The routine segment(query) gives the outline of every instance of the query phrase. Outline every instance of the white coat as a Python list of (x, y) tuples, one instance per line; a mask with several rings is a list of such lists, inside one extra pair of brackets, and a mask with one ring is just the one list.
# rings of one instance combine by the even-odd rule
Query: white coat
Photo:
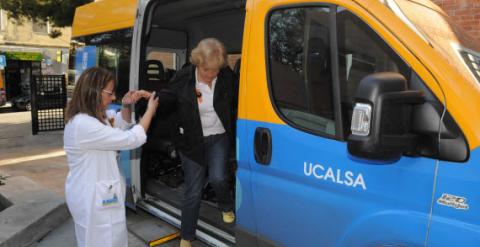
[(74, 221), (77, 243), (78, 247), (119, 247), (128, 245), (125, 210), (125, 182), (119, 170), (117, 162), (117, 150), (127, 150), (137, 148), (147, 141), (145, 131), (140, 125), (129, 124), (122, 119), (121, 112), (107, 111), (107, 118), (114, 119), (113, 126), (109, 122), (105, 124), (86, 114), (81, 113), (74, 116), (65, 126), (64, 139), (64, 146), (69, 166), (69, 172), (66, 179), (65, 192), (67, 205)]

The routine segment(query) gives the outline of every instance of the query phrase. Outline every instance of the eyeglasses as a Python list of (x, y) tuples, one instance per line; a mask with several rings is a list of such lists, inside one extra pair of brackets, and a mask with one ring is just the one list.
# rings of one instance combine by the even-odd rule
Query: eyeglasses
[(115, 92), (111, 92), (106, 90), (101, 90), (106, 93), (110, 96), (116, 95), (115, 94)]

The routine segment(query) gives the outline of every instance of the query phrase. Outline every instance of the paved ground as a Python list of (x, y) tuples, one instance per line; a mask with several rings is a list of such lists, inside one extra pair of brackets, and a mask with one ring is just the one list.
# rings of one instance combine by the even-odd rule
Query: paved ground
[[(59, 247), (72, 246), (76, 246), (74, 231), (74, 225), (72, 219), (70, 218), (60, 226), (48, 235), (38, 243), (29, 247)], [(128, 247), (142, 247), (149, 246), (140, 240), (135, 236), (129, 232), (128, 241)]]
[(31, 122), (30, 112), (13, 112), (11, 113), (0, 113), (0, 151), (0, 174), (14, 176), (25, 176), (53, 191), (62, 196), (64, 192), (64, 183), (68, 168), (65, 155), (62, 147), (63, 143), (63, 131), (58, 131), (43, 133), (33, 136), (31, 129)]
[[(62, 148), (63, 142), (63, 132), (59, 131), (40, 133), (36, 136), (32, 136), (30, 112), (6, 112), (3, 108), (0, 112), (0, 175), (7, 176), (25, 176), (64, 197), (64, 184), (66, 175), (68, 171), (65, 154)], [(34, 247), (46, 247), (75, 246), (75, 240), (72, 220), (70, 219), (49, 234)], [(129, 246), (134, 247), (147, 246), (145, 243), (133, 235), (129, 233)]]

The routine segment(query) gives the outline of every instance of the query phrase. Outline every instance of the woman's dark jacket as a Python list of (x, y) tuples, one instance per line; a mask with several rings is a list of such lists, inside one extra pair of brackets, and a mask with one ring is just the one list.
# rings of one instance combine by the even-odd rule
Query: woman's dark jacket
[[(196, 82), (195, 73), (196, 66), (190, 65), (178, 71), (169, 83), (168, 89), (159, 92), (159, 114), (169, 114), (169, 120), (173, 142), (178, 150), (184, 155), (201, 165), (205, 165), (203, 134), (199, 111), (195, 86)], [(238, 79), (231, 69), (227, 67), (220, 70), (217, 79), (214, 94), (213, 105), (216, 112), (223, 125), (231, 144), (235, 144), (235, 127), (237, 114), (238, 94)]]

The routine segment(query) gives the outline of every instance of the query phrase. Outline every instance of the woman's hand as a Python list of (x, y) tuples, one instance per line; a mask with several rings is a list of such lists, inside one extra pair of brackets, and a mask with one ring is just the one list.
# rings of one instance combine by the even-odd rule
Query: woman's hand
[(154, 115), (156, 111), (159, 103), (159, 100), (157, 96), (156, 98), (156, 94), (154, 91), (153, 93), (149, 93), (149, 99), (147, 109), (147, 111), (152, 111), (152, 112)]
[(137, 100), (135, 96), (135, 91), (130, 91), (126, 93), (122, 99), (122, 105), (131, 105), (135, 103), (136, 103)]
[[(122, 108), (121, 113), (122, 111), (122, 118), (128, 123), (132, 122), (131, 121), (131, 113), (132, 111), (131, 106), (136, 103), (142, 98), (148, 99), (151, 98), (151, 93), (148, 92), (144, 90), (140, 90), (136, 91), (130, 91), (126, 93), (122, 99)], [(157, 101), (157, 106), (158, 104), (158, 99)], [(153, 115), (155, 112), (154, 110)]]
[(144, 90), (139, 90), (137, 91), (130, 91), (126, 93), (122, 99), (122, 105), (130, 105), (134, 104), (139, 100), (142, 98), (149, 99), (151, 95), (151, 93)]
[(138, 100), (141, 98), (147, 99), (147, 101), (150, 97), (152, 93), (149, 92), (144, 90), (139, 90), (135, 92), (137, 98), (138, 97), (137, 101)]
[(158, 103), (159, 100), (154, 91), (149, 97), (149, 99), (147, 109), (145, 113), (142, 118), (141, 118), (139, 123), (143, 128), (145, 131), (145, 133), (148, 129), (150, 125), (152, 119), (156, 112), (159, 102)]

